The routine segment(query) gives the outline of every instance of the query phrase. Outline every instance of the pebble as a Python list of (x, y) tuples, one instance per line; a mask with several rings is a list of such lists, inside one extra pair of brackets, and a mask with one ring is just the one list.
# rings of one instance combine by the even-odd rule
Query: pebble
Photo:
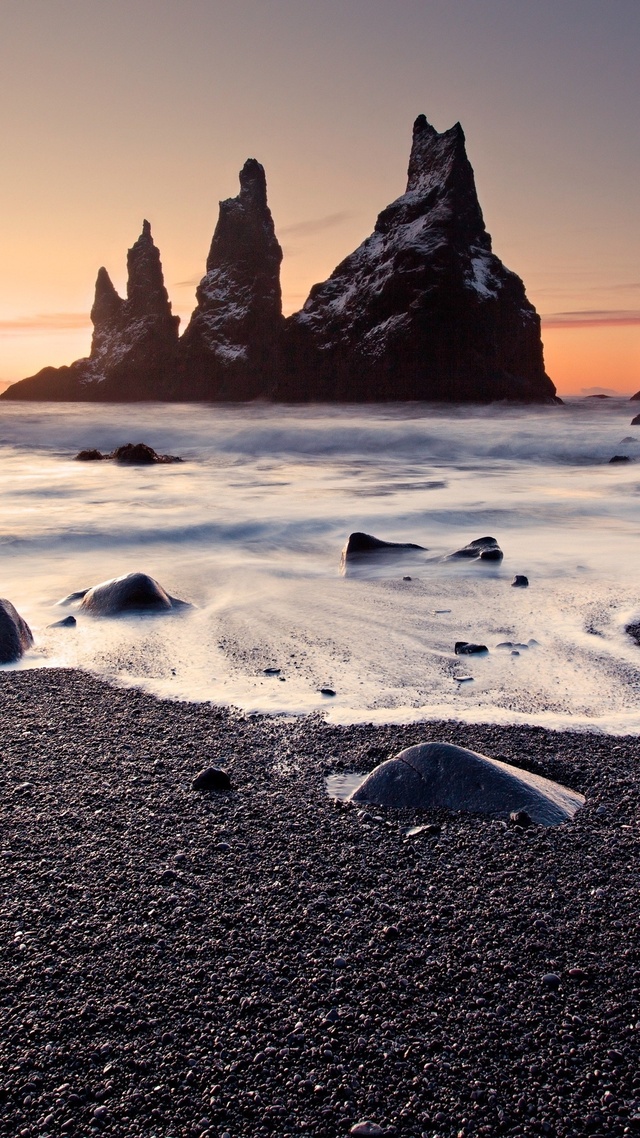
[(525, 575), (517, 574), (511, 583), (513, 587), (521, 588), (525, 588), (529, 586), (529, 580)]
[(193, 779), (192, 786), (193, 790), (227, 790), (231, 788), (231, 781), (228, 773), (220, 768), (208, 767), (203, 770)]
[(385, 1132), (381, 1126), (369, 1120), (363, 1120), (354, 1124), (348, 1132), (356, 1138), (382, 1138)]
[(320, 694), (327, 696), (332, 697), (336, 696), (336, 691), (328, 687), (324, 687), (320, 689), (319, 688)]
[(561, 977), (556, 973), (551, 972), (543, 975), (542, 982), (547, 988), (554, 990), (559, 988), (561, 983)]

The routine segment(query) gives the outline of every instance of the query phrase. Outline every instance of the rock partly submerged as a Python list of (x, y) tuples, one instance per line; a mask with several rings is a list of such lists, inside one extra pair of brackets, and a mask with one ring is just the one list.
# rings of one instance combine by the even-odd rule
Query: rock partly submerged
[(465, 811), (507, 818), (514, 812), (525, 811), (535, 823), (549, 826), (570, 820), (585, 801), (584, 796), (559, 784), (506, 763), (452, 744), (432, 742), (410, 747), (375, 768), (351, 796), (352, 801), (390, 807), (414, 809), (444, 808), (454, 811)]
[(460, 559), (490, 561), (501, 561), (504, 555), (495, 538), (491, 536), (485, 536), (472, 541), (465, 546), (449, 555), (448, 560)]
[(103, 453), (96, 449), (86, 449), (81, 451), (75, 456), (75, 460), (84, 462), (113, 460), (123, 465), (145, 465), (182, 463), (183, 459), (177, 456), (158, 453), (145, 443), (127, 443), (108, 453)]
[(403, 543), (386, 541), (364, 532), (354, 532), (349, 535), (346, 544), (341, 553), (341, 559), (340, 566), (343, 573), (350, 567), (354, 567), (370, 560), (386, 558), (425, 551), (425, 547), (414, 543)]
[(13, 663), (20, 659), (33, 644), (33, 636), (29, 627), (9, 600), (0, 598), (0, 664)]
[(143, 573), (134, 572), (98, 584), (85, 590), (75, 592), (66, 597), (59, 603), (66, 605), (80, 600), (80, 610), (93, 616), (108, 617), (129, 614), (167, 613), (192, 607), (189, 603), (172, 596), (153, 578)]

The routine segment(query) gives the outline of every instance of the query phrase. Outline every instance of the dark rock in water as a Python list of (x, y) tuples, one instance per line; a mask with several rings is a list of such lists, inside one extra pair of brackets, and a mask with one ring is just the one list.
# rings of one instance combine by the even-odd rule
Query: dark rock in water
[(107, 456), (103, 455), (98, 449), (86, 449), (81, 451), (75, 456), (75, 460), (84, 462), (93, 461), (99, 461), (104, 460)]
[[(640, 414), (632, 418), (630, 426), (631, 425), (640, 425)], [(633, 397), (636, 398), (636, 396)]]
[(163, 464), (179, 463), (183, 461), (179, 456), (161, 455), (144, 443), (133, 444), (129, 443), (115, 449), (108, 457), (113, 459), (122, 464), (138, 465)]
[(529, 586), (529, 580), (525, 575), (517, 574), (514, 578), (512, 582), (512, 587), (525, 588)]
[(447, 556), (447, 560), (458, 559), (472, 559), (490, 561), (498, 561), (503, 559), (503, 552), (499, 547), (496, 539), (490, 536), (486, 536), (472, 541), (464, 547)]
[(227, 772), (219, 768), (212, 767), (208, 767), (198, 774), (194, 779), (191, 786), (195, 790), (213, 790), (218, 791), (229, 790), (231, 787), (231, 781)]
[(597, 394), (592, 394), (585, 397), (585, 398), (595, 400), (601, 400), (610, 399), (612, 396), (602, 393), (595, 393)]
[(621, 441), (622, 444), (633, 443), (637, 442), (639, 440), (635, 437), (631, 436), (625, 436)]
[(533, 822), (547, 826), (554, 825), (572, 818), (585, 801), (584, 796), (561, 785), (508, 764), (451, 744), (433, 742), (407, 748), (375, 769), (354, 792), (351, 797), (353, 802), (412, 809), (444, 808), (509, 817), (514, 812), (525, 811)]
[(384, 541), (366, 533), (356, 532), (350, 534), (346, 544), (341, 553), (341, 569), (343, 570), (350, 564), (356, 564), (363, 559), (378, 555), (400, 555), (406, 552), (419, 551), (425, 551), (425, 547), (412, 543), (400, 543)]
[(64, 618), (49, 625), (50, 628), (67, 628), (76, 627), (77, 623), (76, 619), (73, 615), (69, 615)]
[(22, 657), (27, 649), (33, 645), (33, 637), (29, 627), (10, 601), (0, 598), (0, 664), (13, 663)]
[(553, 403), (556, 389), (545, 373), (538, 315), (527, 298), (522, 281), (493, 254), (477, 196), (473, 171), (466, 154), (464, 134), (460, 123), (440, 134), (421, 114), (414, 124), (406, 192), (380, 213), (373, 233), (336, 268), (328, 280), (313, 287), (303, 309), (288, 319), (286, 328), (287, 374), (279, 388), (280, 399), (334, 401), (431, 400), (487, 402), (498, 399)]
[(240, 194), (220, 203), (220, 212), (206, 265), (206, 273), (197, 289), (197, 305), (180, 343), (180, 397), (189, 399), (242, 400), (274, 396), (280, 370), (283, 326), (280, 269), (282, 254), (267, 201), (266, 177), (263, 166), (254, 159), (248, 159), (240, 173)]
[(93, 401), (128, 401), (175, 398), (179, 317), (171, 315), (171, 305), (165, 288), (159, 252), (152, 239), (149, 222), (144, 220), (142, 234), (127, 253), (128, 279), (126, 301), (118, 295), (105, 268), (98, 271), (91, 317), (94, 327), (90, 356), (77, 361), (68, 367), (48, 368), (11, 386), (0, 397), (10, 399), (37, 399)]
[(128, 443), (117, 448), (109, 454), (103, 454), (97, 449), (80, 451), (75, 457), (76, 461), (114, 460), (122, 464), (141, 465), (181, 463), (183, 459), (177, 456), (159, 454), (145, 443), (134, 444)]
[(620, 455), (614, 455), (609, 461), (610, 464), (617, 464), (628, 463), (632, 460), (628, 456)]
[(335, 697), (337, 693), (333, 689), (327, 687), (319, 689), (319, 693), (329, 697)]
[(630, 397), (630, 401), (640, 401), (640, 390)]
[(484, 645), (461, 641), (455, 643), (455, 655), (471, 655), (488, 654), (488, 647)]
[(159, 613), (191, 607), (188, 603), (169, 595), (158, 582), (146, 574), (136, 572), (103, 582), (93, 587), (70, 594), (60, 603), (68, 604), (76, 600), (81, 600), (81, 609), (95, 616), (115, 616), (127, 613)]

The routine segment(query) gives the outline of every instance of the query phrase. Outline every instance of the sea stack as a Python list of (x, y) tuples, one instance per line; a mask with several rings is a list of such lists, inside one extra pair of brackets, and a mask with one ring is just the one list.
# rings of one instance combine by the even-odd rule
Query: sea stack
[(77, 361), (68, 367), (48, 368), (14, 385), (4, 393), (5, 398), (104, 401), (164, 400), (175, 397), (179, 317), (171, 315), (171, 305), (164, 283), (159, 251), (153, 241), (149, 222), (145, 219), (140, 237), (129, 250), (127, 256), (128, 278), (126, 300), (119, 296), (105, 268), (98, 270), (91, 319), (94, 327), (90, 356)]
[(289, 368), (280, 398), (358, 401), (408, 400), (553, 402), (556, 390), (544, 370), (539, 316), (527, 298), (522, 281), (493, 254), (477, 196), (473, 171), (466, 155), (464, 133), (459, 124), (439, 134), (422, 114), (415, 120), (406, 192), (379, 214), (373, 234), (337, 267), (329, 279), (313, 288), (302, 310), (290, 318), (287, 329)]
[(248, 159), (240, 172), (240, 194), (220, 203), (219, 217), (206, 264), (206, 272), (196, 292), (197, 305), (180, 343), (180, 396), (187, 399), (248, 400), (258, 397), (274, 397), (281, 365), (281, 344), (283, 325), (280, 273), (282, 254), (267, 201), (266, 177), (263, 166), (254, 159)]

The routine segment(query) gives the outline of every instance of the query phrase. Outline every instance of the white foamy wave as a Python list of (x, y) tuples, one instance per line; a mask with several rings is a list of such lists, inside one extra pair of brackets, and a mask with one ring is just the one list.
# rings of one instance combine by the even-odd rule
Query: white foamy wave
[[(34, 627), (36, 646), (20, 666), (74, 665), (166, 695), (230, 703), (256, 712), (301, 713), (319, 709), (340, 721), (453, 717), (639, 732), (640, 651), (623, 630), (640, 603), (636, 585), (640, 438), (629, 425), (634, 405), (622, 400), (582, 401), (557, 408), (354, 407), (38, 405), (0, 403), (0, 470), (3, 492), (0, 595), (9, 597)], [(70, 592), (134, 569), (149, 573), (196, 608), (175, 620), (139, 618), (97, 622), (79, 615), (76, 630), (49, 628), (60, 615), (54, 602)], [(338, 573), (340, 549), (353, 529), (426, 546), (402, 561), (373, 565), (344, 580)], [(142, 440), (162, 453), (180, 454), (184, 464), (143, 468), (72, 461), (85, 446), (108, 451), (125, 442)], [(445, 555), (485, 533), (495, 535), (506, 554), (502, 564), (448, 563)], [(482, 659), (455, 657), (452, 646), (461, 638), (487, 643), (491, 653)], [(515, 572), (531, 577), (528, 591), (510, 588)], [(613, 454), (627, 454), (630, 464), (608, 465)], [(495, 647), (506, 640), (525, 646), (513, 651)]]

